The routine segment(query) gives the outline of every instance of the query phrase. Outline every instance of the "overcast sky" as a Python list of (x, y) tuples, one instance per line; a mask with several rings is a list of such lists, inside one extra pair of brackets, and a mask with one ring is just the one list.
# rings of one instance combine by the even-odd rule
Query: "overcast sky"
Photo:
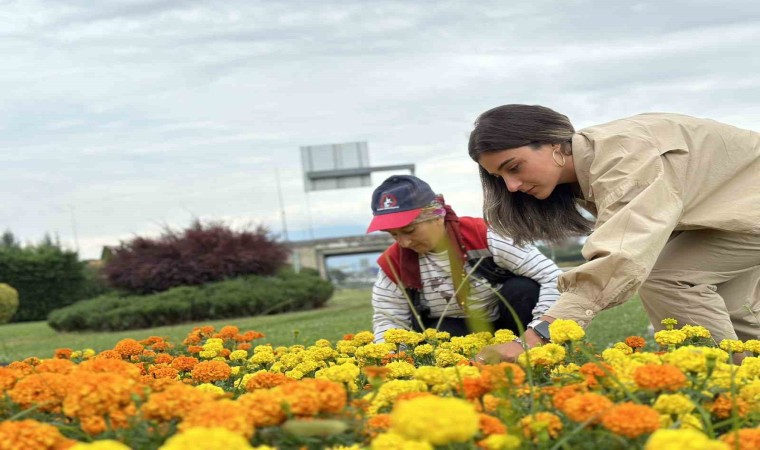
[[(289, 238), (294, 239), (363, 233), (370, 219), (370, 188), (304, 193), (300, 146), (367, 140), (372, 165), (416, 163), (417, 174), (444, 195), (460, 214), (479, 215), (482, 198), (475, 164), (467, 157), (466, 142), (474, 120), (484, 110), (506, 103), (543, 104), (566, 114), (578, 128), (645, 111), (668, 111), (713, 118), (747, 128), (760, 129), (760, 9), (755, 1), (466, 1), (242, 1), (23, 1), (0, 2), (0, 231), (7, 228), (24, 241), (39, 241), (47, 231), (86, 258), (98, 257), (102, 247), (139, 235), (157, 235), (165, 225), (182, 229), (194, 219), (223, 220), (232, 225), (263, 224), (282, 236), (283, 228), (275, 174), (279, 172)], [(375, 185), (390, 174), (374, 176)]]

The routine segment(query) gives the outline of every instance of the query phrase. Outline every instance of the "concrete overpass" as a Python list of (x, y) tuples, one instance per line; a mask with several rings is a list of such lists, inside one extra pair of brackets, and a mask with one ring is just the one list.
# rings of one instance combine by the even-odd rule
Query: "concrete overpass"
[(295, 266), (312, 268), (318, 270), (322, 278), (328, 279), (327, 268), (325, 261), (327, 257), (378, 252), (382, 252), (395, 241), (388, 233), (375, 233), (366, 235), (338, 237), (299, 241), (290, 241), (285, 243), (291, 251), (288, 263)]

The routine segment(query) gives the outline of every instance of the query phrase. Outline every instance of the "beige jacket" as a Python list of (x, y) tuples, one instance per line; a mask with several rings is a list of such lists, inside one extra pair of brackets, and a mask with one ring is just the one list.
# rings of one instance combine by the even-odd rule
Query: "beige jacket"
[(622, 303), (632, 296), (646, 279), (673, 231), (708, 228), (745, 233), (760, 234), (760, 134), (710, 120), (674, 114), (649, 113), (590, 127), (579, 131), (572, 139), (573, 159), (577, 176), (589, 210), (596, 213), (596, 224), (582, 251), (586, 263), (565, 273), (559, 278), (560, 298), (545, 314), (557, 318), (577, 320), (584, 327), (600, 311)]

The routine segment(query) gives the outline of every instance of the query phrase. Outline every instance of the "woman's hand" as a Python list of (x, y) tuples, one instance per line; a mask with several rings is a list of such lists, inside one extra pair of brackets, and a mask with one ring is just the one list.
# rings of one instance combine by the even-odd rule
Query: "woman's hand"
[[(519, 341), (513, 341), (502, 344), (497, 344), (484, 347), (474, 358), (475, 362), (490, 364), (502, 361), (511, 362), (516, 362), (517, 359), (524, 351), (523, 343)], [(542, 339), (530, 328), (524, 334), (523, 340), (528, 349), (544, 343)]]

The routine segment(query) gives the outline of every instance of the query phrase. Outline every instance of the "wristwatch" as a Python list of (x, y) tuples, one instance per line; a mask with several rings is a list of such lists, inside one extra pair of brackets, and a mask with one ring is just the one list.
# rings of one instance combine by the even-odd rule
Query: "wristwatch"
[(550, 332), (549, 331), (549, 327), (550, 323), (546, 321), (540, 321), (534, 325), (529, 325), (528, 329), (532, 329), (545, 343), (551, 342)]

